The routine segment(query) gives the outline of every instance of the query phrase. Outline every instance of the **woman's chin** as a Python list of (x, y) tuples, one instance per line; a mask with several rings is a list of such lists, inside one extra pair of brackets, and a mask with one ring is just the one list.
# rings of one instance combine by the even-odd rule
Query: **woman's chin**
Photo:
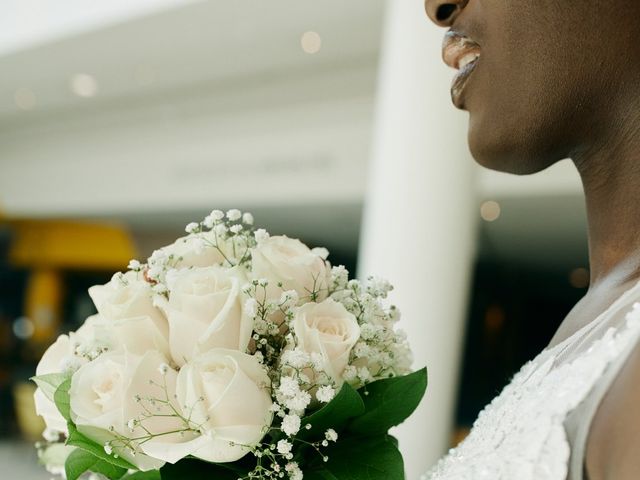
[(476, 128), (480, 125), (472, 123), (469, 130), (468, 139), (470, 152), (477, 163), (486, 168), (497, 171), (518, 175), (527, 175), (539, 172), (555, 162), (550, 160), (545, 155), (531, 151), (526, 146), (526, 139), (514, 133), (501, 134), (498, 128), (486, 129)]

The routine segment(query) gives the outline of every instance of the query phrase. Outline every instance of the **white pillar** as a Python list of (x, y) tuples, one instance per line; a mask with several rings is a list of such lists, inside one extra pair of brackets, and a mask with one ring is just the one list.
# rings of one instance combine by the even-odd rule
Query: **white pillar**
[(359, 272), (361, 278), (369, 274), (386, 277), (396, 286), (391, 299), (400, 309), (403, 315), (402, 326), (408, 333), (415, 355), (415, 367), (429, 366), (429, 386), (424, 402), (408, 423), (396, 430), (405, 459), (408, 480), (415, 480), (445, 452), (449, 445), (455, 405), (471, 269), (476, 241), (477, 214), (473, 164), (466, 143), (467, 115), (456, 111), (450, 102), (449, 88), (454, 73), (442, 64), (440, 50), (444, 31), (428, 23), (421, 0), (389, 0), (383, 41), (369, 188), (365, 205)]

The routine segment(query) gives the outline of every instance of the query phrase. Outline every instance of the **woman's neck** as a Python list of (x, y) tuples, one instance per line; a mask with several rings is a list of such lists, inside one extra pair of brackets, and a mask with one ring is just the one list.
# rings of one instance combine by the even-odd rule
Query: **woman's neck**
[(601, 283), (623, 284), (640, 276), (640, 116), (637, 110), (627, 107), (627, 115), (619, 115), (616, 122), (608, 126), (608, 134), (600, 141), (572, 157), (581, 177), (585, 194), (588, 220), (589, 255), (591, 275), (591, 284), (595, 286)]

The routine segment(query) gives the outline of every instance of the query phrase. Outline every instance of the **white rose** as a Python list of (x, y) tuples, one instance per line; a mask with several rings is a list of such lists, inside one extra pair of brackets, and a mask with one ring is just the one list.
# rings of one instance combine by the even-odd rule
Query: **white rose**
[(293, 321), (293, 332), (297, 340), (297, 347), (310, 354), (319, 354), (322, 359), (322, 369), (340, 386), (343, 382), (343, 373), (348, 364), (351, 351), (360, 337), (360, 329), (356, 317), (345, 309), (343, 305), (331, 299), (327, 299), (321, 303), (307, 303), (298, 309)]
[(168, 327), (167, 322), (163, 315), (153, 304), (153, 292), (150, 284), (143, 279), (141, 273), (130, 271), (124, 274), (115, 274), (111, 281), (104, 285), (100, 285), (89, 288), (89, 293), (99, 313), (107, 319), (118, 320), (139, 317), (149, 317), (164, 335), (168, 337)]
[(168, 339), (168, 332), (158, 328), (158, 324), (153, 321), (150, 316), (142, 316), (112, 320), (98, 314), (88, 318), (85, 323), (92, 327), (92, 337), (87, 347), (81, 347), (92, 349), (91, 345), (98, 347), (105, 351), (115, 352), (125, 350), (131, 354), (143, 355), (150, 350), (157, 350), (169, 358), (170, 354)]
[[(124, 352), (107, 353), (88, 363), (82, 367), (73, 375), (69, 392), (70, 400), (70, 415), (79, 432), (110, 450), (144, 471), (160, 468), (165, 462), (148, 456), (140, 448), (140, 443), (149, 435), (165, 437), (168, 432), (173, 432), (185, 428), (184, 423), (173, 411), (167, 402), (174, 402), (176, 372), (166, 366), (166, 358), (157, 351), (149, 351), (143, 356), (134, 355)], [(132, 422), (139, 419), (143, 426)], [(157, 399), (162, 402), (153, 402), (148, 399)], [(173, 409), (178, 409), (177, 404), (172, 404)], [(156, 415), (148, 416), (150, 410)], [(180, 436), (176, 433), (171, 435)]]
[(221, 265), (230, 266), (229, 260), (233, 257), (233, 247), (227, 239), (222, 239), (216, 235), (212, 230), (207, 232), (195, 233), (179, 238), (172, 244), (160, 249), (163, 257), (167, 259), (169, 268), (208, 267), (216, 265)]
[(157, 303), (167, 316), (170, 328), (169, 341), (172, 358), (178, 365), (182, 365), (199, 353), (215, 348), (227, 348), (243, 351), (247, 349), (253, 328), (253, 319), (244, 313), (241, 286), (245, 283), (237, 269), (228, 270), (218, 266), (201, 268), (185, 269), (173, 272), (169, 277), (169, 300), (158, 296)]
[[(88, 362), (88, 358), (78, 354), (78, 348), (81, 344), (90, 342), (94, 335), (93, 327), (90, 322), (80, 327), (77, 332), (72, 332), (67, 335), (60, 335), (54, 343), (46, 350), (36, 368), (36, 376), (55, 374), (70, 374)], [(67, 428), (66, 421), (58, 410), (53, 400), (54, 386), (46, 391), (39, 387), (34, 395), (36, 413), (43, 418), (48, 429), (67, 434)]]
[(249, 447), (257, 445), (265, 435), (273, 419), (270, 391), (270, 380), (264, 367), (260, 365), (255, 357), (233, 350), (215, 349), (198, 356), (182, 367), (178, 375), (176, 390), (178, 401), (183, 409), (188, 412), (193, 423), (201, 426), (203, 434), (194, 439), (177, 444), (170, 442), (151, 442), (142, 446), (145, 452), (153, 457), (174, 463), (189, 454), (206, 461), (224, 463), (239, 460), (249, 451)]
[[(116, 352), (125, 350), (130, 353), (142, 355), (149, 350), (159, 350), (165, 355), (169, 355), (168, 337), (149, 316), (126, 318), (111, 320), (98, 314), (88, 318), (78, 330), (67, 335), (61, 335), (45, 352), (36, 369), (36, 376), (51, 374), (71, 374), (89, 361), (106, 352)], [(67, 432), (66, 421), (58, 411), (53, 400), (54, 388), (50, 387), (45, 392), (41, 387), (36, 390), (34, 397), (37, 414), (43, 417), (47, 428), (64, 433)]]
[[(61, 335), (45, 352), (36, 369), (36, 376), (63, 372), (63, 361), (68, 357), (71, 352), (71, 341), (67, 335)], [(43, 418), (46, 428), (67, 434), (67, 428), (66, 421), (58, 410), (53, 400), (53, 391), (46, 393), (40, 387), (35, 390), (34, 398), (36, 414)]]
[(54, 443), (48, 445), (38, 452), (38, 459), (40, 463), (44, 465), (49, 473), (60, 478), (66, 478), (65, 473), (65, 464), (68, 457), (77, 447), (68, 446), (62, 443)]
[[(330, 272), (324, 259), (300, 241), (283, 236), (274, 236), (263, 240), (251, 251), (252, 259), (252, 276), (255, 280), (264, 278), (269, 281), (268, 294), (269, 298), (279, 298), (282, 291), (295, 290), (301, 299), (307, 301), (320, 301), (326, 298), (329, 284)], [(282, 287), (278, 287), (278, 283), (282, 283)]]

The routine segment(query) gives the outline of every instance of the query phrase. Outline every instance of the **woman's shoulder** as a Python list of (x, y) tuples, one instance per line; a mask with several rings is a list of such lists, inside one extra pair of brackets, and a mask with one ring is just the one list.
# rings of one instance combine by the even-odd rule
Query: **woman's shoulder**
[(637, 480), (640, 470), (640, 456), (636, 453), (640, 451), (640, 413), (638, 409), (640, 402), (640, 342), (637, 341), (632, 345), (627, 356), (620, 358), (620, 368), (603, 395), (592, 421), (586, 447), (585, 469), (589, 480)]
[[(611, 452), (620, 450), (618, 445), (630, 445), (628, 435), (637, 436), (640, 431), (640, 415), (636, 415), (629, 405), (640, 403), (640, 302), (640, 295), (634, 290), (630, 291), (625, 302), (601, 320), (601, 326), (591, 335), (599, 337), (597, 341), (584, 343), (574, 362), (581, 364), (580, 370), (598, 370), (597, 377), (579, 404), (568, 415), (565, 421), (565, 428), (571, 445), (570, 480), (598, 480), (638, 478), (637, 473), (630, 477), (622, 476), (621, 464), (616, 461), (616, 474), (611, 477)], [(634, 472), (640, 471), (640, 461), (633, 465)], [(635, 445), (640, 448), (640, 438)], [(618, 431), (617, 428), (628, 429)]]

